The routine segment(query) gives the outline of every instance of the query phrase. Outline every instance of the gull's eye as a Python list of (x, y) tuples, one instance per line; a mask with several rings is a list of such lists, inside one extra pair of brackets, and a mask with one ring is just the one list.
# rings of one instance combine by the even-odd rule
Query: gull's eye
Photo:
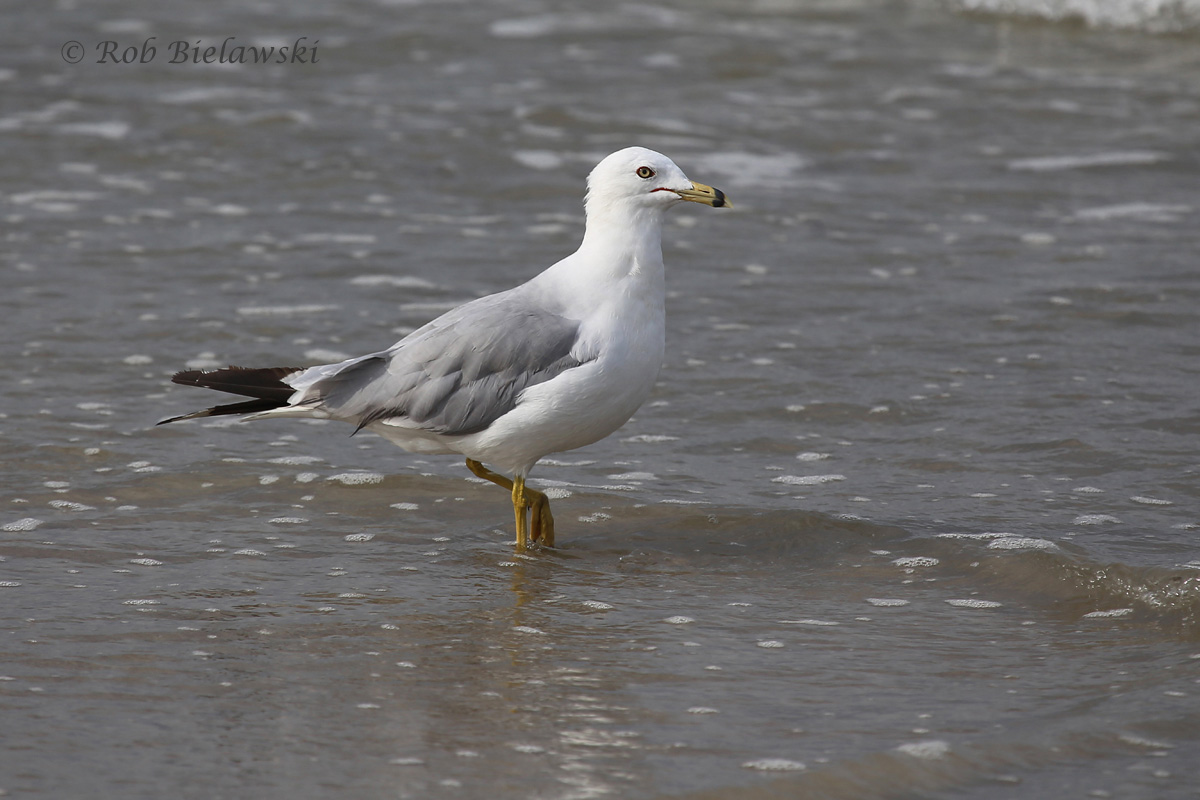
[(653, 169), (647, 166), (642, 166), (636, 169), (636, 174), (639, 178), (646, 179), (654, 177), (656, 173)]

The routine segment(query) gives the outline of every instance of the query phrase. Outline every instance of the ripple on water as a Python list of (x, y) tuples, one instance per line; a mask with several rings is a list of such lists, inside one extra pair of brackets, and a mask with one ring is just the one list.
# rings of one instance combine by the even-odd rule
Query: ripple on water
[(1121, 520), (1113, 515), (1105, 514), (1087, 514), (1078, 516), (1072, 520), (1072, 524), (1079, 525), (1119, 524)]
[(846, 476), (839, 474), (827, 474), (825, 475), (810, 475), (806, 476), (786, 475), (776, 477), (772, 479), (772, 483), (778, 483), (789, 485), (811, 486), (846, 480)]
[(0, 529), (6, 532), (28, 532), (34, 530), (45, 522), (37, 518), (27, 517), (3, 525)]
[(939, 559), (933, 557), (915, 556), (910, 557), (903, 557), (895, 559), (891, 562), (895, 565), (904, 568), (929, 567), (938, 565), (940, 563)]
[(1102, 167), (1135, 166), (1153, 164), (1168, 160), (1170, 156), (1166, 153), (1154, 151), (1116, 151), (1087, 154), (1023, 158), (1009, 161), (1007, 166), (1010, 170), (1017, 171), (1046, 172)]
[(78, 512), (95, 510), (95, 507), (81, 503), (64, 500), (53, 500), (48, 503), (53, 508), (64, 511)]
[(327, 480), (337, 482), (347, 486), (360, 485), (368, 485), (381, 483), (384, 479), (384, 475), (376, 472), (367, 472), (355, 472), (339, 473), (328, 477)]
[(988, 549), (1005, 550), (1049, 550), (1058, 549), (1058, 545), (1050, 540), (1026, 537), (1010, 536), (995, 539), (988, 544)]
[(923, 741), (903, 744), (895, 748), (900, 752), (915, 758), (924, 759), (935, 759), (945, 757), (950, 751), (950, 744), (942, 740), (927, 740)]
[(948, 605), (958, 608), (981, 609), (988, 609), (1001, 607), (1002, 603), (995, 601), (968, 598), (964, 599), (948, 599), (945, 601)]
[(802, 771), (806, 769), (806, 765), (802, 762), (780, 758), (764, 758), (743, 762), (741, 766), (746, 769), (771, 772), (792, 771)]

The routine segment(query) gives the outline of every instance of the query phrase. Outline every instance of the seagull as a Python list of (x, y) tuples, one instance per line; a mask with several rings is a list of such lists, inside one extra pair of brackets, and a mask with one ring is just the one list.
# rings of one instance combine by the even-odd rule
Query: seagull
[(597, 442), (620, 428), (647, 399), (663, 362), (665, 341), (664, 270), (660, 235), (666, 210), (686, 200), (717, 208), (732, 206), (722, 191), (691, 180), (666, 155), (640, 147), (628, 147), (603, 158), (587, 177), (585, 234), (578, 249), (522, 285), (466, 303), (434, 319), (387, 349), (332, 364), (304, 367), (243, 368), (180, 371), (170, 379), (176, 384), (208, 388), (251, 399), (166, 419), (157, 424), (221, 415), (245, 415), (246, 420), (292, 417), (341, 420), (370, 431), (413, 453), (463, 455), (470, 472), (511, 492), (518, 552), (533, 544), (554, 546), (554, 524), (547, 495), (526, 485), (526, 478), (540, 458)]

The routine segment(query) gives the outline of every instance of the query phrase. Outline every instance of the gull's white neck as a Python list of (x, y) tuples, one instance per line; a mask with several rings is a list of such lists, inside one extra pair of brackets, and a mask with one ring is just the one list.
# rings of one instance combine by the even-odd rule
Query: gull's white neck
[(585, 234), (578, 250), (545, 271), (530, 283), (547, 288), (565, 304), (564, 312), (582, 317), (594, 313), (604, 297), (623, 296), (643, 307), (662, 309), (665, 293), (665, 279), (661, 245), (662, 208), (637, 207), (627, 203), (601, 204), (588, 201)]
[(580, 246), (580, 253), (597, 264), (605, 264), (618, 272), (612, 278), (625, 277), (630, 271), (662, 269), (662, 212), (644, 211), (622, 215), (604, 215), (588, 216), (588, 228), (583, 234), (583, 241)]
[(632, 207), (628, 204), (604, 205), (588, 203), (586, 228), (582, 243), (575, 256), (575, 268), (588, 273), (586, 280), (598, 282), (622, 281), (627, 278), (649, 278), (660, 277), (663, 270), (661, 235), (663, 208)]

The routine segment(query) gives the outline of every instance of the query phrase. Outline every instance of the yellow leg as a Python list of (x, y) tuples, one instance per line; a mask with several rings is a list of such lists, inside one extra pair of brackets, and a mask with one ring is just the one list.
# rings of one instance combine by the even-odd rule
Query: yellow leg
[(531, 518), (531, 531), (533, 541), (538, 542), (545, 546), (553, 547), (555, 545), (554, 524), (548, 499), (544, 493), (526, 488), (525, 493), (532, 497)]
[(490, 470), (483, 466), (480, 462), (467, 458), (466, 464), (471, 472), (478, 477), (485, 479), (511, 491), (513, 488), (513, 482), (506, 477)]
[(513, 481), (512, 498), (514, 509), (516, 525), (516, 547), (520, 552), (527, 547), (529, 540), (529, 533), (526, 513), (531, 501), (527, 498), (524, 478), (516, 476)]
[[(546, 546), (555, 546), (554, 525), (548, 499), (544, 493), (525, 486), (524, 479), (519, 477), (514, 481), (488, 469), (479, 462), (469, 458), (465, 460), (469, 470), (475, 475), (511, 491), (517, 530), (517, 547), (522, 550), (531, 542), (539, 542)], [(526, 510), (532, 512), (527, 523)]]

